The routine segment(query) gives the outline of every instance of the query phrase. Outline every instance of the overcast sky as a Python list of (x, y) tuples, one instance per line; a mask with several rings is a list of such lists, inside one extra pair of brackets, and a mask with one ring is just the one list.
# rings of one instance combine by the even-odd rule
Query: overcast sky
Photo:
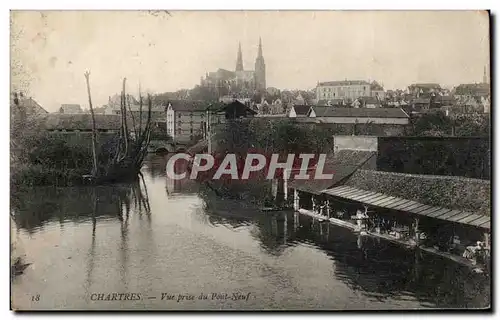
[(152, 92), (174, 91), (183, 88), (192, 88), (206, 72), (223, 68), (234, 71), (238, 44), (241, 40), (244, 69), (253, 70), (260, 35), (262, 39), (266, 69), (267, 85), (283, 89), (311, 89), (320, 81), (352, 79), (376, 80), (383, 83), (385, 89), (404, 88), (415, 82), (436, 82), (446, 86), (482, 81), (483, 70), (489, 61), (489, 22), (486, 12), (448, 11), (395, 12), (325, 11), (280, 11), (225, 12), (175, 11), (165, 14), (152, 15), (146, 12), (128, 11), (27, 11), (11, 13), (12, 53), (12, 85), (24, 89), (47, 110), (54, 111), (63, 103), (77, 103), (88, 109), (84, 72), (90, 70), (94, 107), (106, 104), (109, 96), (119, 92), (122, 78), (126, 76), (130, 93), (138, 93), (138, 84)]

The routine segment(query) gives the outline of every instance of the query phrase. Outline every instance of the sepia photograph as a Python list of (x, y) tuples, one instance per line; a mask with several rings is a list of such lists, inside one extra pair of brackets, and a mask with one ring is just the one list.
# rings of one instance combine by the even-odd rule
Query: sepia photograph
[(389, 311), (459, 310), (492, 311), (492, 216), (491, 73), (491, 13), (486, 10), (427, 11), (269, 10), (265, 11), (141, 10), (10, 10), (10, 310), (19, 311)]

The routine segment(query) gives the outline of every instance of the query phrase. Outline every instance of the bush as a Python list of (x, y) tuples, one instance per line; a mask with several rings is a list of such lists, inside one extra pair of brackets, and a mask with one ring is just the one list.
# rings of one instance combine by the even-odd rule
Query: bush
[(64, 186), (78, 184), (82, 179), (82, 175), (89, 172), (85, 169), (67, 169), (63, 170), (55, 168), (51, 168), (39, 164), (35, 165), (28, 165), (18, 166), (14, 168), (11, 168), (11, 184), (12, 192), (26, 187), (30, 187), (44, 185)]

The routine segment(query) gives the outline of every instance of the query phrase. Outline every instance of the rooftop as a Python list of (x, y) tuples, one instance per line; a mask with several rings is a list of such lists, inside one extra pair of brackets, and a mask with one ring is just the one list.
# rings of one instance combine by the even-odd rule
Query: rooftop
[(322, 190), (326, 189), (337, 184), (348, 177), (361, 167), (372, 157), (376, 154), (375, 152), (347, 150), (340, 150), (340, 151), (327, 155), (323, 173), (333, 173), (333, 179), (329, 180), (325, 179), (321, 180), (309, 179), (311, 180), (290, 180), (289, 187), (299, 190), (316, 194), (320, 194)]
[(490, 201), (490, 191), (491, 193), (490, 181), (484, 180), (453, 176), (422, 175), (397, 173), (369, 170), (357, 170), (345, 183), (346, 186), (377, 192), (396, 197), (412, 200), (426, 205), (443, 207), (448, 209), (465, 210), (484, 215), (490, 215), (491, 208)]
[(73, 114), (71, 113), (77, 114), (83, 112), (83, 111), (80, 105), (78, 104), (62, 104), (60, 108), (60, 112), (62, 113), (69, 114)]
[(304, 105), (294, 105), (293, 108), (294, 109), (296, 114), (299, 115), (307, 115), (308, 112), (310, 108), (310, 106)]
[(318, 83), (318, 86), (342, 86), (361, 85), (368, 85), (370, 84), (366, 81), (362, 80), (345, 80), (343, 81), (332, 81), (322, 82)]
[(343, 108), (323, 106), (318, 106), (314, 107), (311, 107), (311, 112), (313, 109), (317, 117), (357, 117), (380, 118), (409, 118), (408, 114), (400, 108)]
[(174, 111), (185, 111), (190, 112), (201, 111), (205, 111), (210, 104), (209, 102), (200, 100), (169, 100), (162, 103), (166, 106), (172, 105), (171, 106)]
[[(44, 119), (45, 121), (44, 125), (46, 129), (51, 130), (92, 130), (92, 119), (91, 114), (60, 114), (54, 113), (52, 114), (47, 114)], [(101, 130), (119, 130), (121, 123), (121, 117), (118, 115), (113, 115), (95, 114), (96, 129)]]
[(417, 84), (412, 84), (408, 87), (413, 88), (420, 88), (435, 89), (439, 88), (440, 90), (441, 86), (439, 84), (435, 83), (415, 83)]

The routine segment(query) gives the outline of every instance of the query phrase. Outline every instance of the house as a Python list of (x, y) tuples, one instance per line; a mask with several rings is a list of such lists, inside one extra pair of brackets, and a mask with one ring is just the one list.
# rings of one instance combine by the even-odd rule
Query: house
[(399, 108), (342, 108), (330, 107), (312, 106), (307, 115), (308, 118), (315, 118), (315, 123), (342, 123), (346, 124), (351, 123), (362, 123), (385, 124), (407, 125), (409, 122), (409, 115), (403, 110)]
[(306, 117), (308, 112), (310, 108), (310, 106), (304, 105), (295, 105), (293, 106), (292, 106), (288, 114), (288, 117), (292, 118), (301, 117)]
[(362, 80), (345, 80), (343, 81), (338, 81), (318, 82), (316, 89), (316, 98), (319, 102), (321, 100), (342, 99), (349, 99), (353, 100), (361, 96), (371, 96), (371, 84), (366, 81)]
[(415, 98), (411, 103), (412, 107), (412, 111), (416, 112), (420, 112), (424, 110), (428, 110), (430, 109), (431, 99), (429, 98)]
[[(49, 131), (66, 133), (73, 132), (92, 132), (92, 115), (87, 113), (73, 114), (52, 113), (44, 116), (44, 128)], [(98, 114), (94, 115), (96, 128), (96, 131), (110, 133), (115, 132), (119, 132), (121, 125), (121, 117), (117, 115), (111, 115)]]
[(490, 85), (487, 83), (477, 83), (473, 84), (461, 84), (454, 89), (454, 95), (459, 98), (463, 98), (468, 96), (477, 97), (488, 97), (490, 94)]
[(421, 83), (417, 84), (413, 84), (408, 87), (408, 93), (413, 96), (419, 97), (421, 95), (427, 96), (431, 93), (437, 93), (441, 91), (442, 89), (440, 85), (435, 83)]
[(351, 105), (355, 108), (376, 108), (381, 106), (381, 104), (379, 100), (375, 97), (371, 96), (366, 96), (368, 97), (362, 97), (355, 99), (353, 103)]
[(42, 116), (48, 113), (43, 107), (41, 107), (39, 103), (30, 97), (26, 97), (21, 93), (18, 95), (16, 92), (11, 99), (11, 112), (16, 114), (22, 109), (26, 116), (33, 116), (37, 117)]
[(257, 112), (251, 108), (247, 105), (236, 100), (231, 103), (225, 104), (214, 109), (215, 110), (223, 115), (225, 119), (230, 119), (234, 120), (235, 119), (248, 118), (257, 115)]
[(167, 132), (175, 142), (187, 143), (194, 142), (200, 138), (205, 136), (208, 129), (208, 120), (207, 118), (210, 114), (212, 123), (221, 123), (223, 116), (211, 114), (208, 111), (209, 104), (203, 101), (177, 100), (172, 100), (167, 102), (163, 108), (166, 109), (166, 124)]
[(347, 105), (347, 101), (344, 99), (330, 99), (328, 100), (318, 100), (317, 104), (315, 105), (320, 106), (343, 106)]
[(83, 111), (80, 105), (78, 104), (62, 104), (59, 110), (59, 113), (64, 114), (78, 114), (83, 113)]

